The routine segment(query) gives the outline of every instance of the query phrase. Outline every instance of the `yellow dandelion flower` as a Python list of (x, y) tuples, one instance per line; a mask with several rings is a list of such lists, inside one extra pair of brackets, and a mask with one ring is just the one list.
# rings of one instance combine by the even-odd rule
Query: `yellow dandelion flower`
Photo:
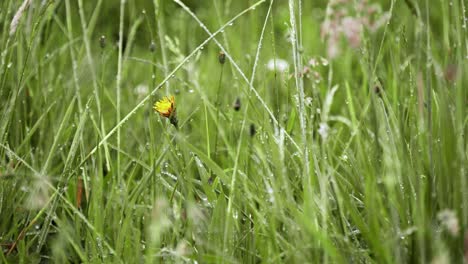
[(162, 99), (154, 104), (153, 109), (157, 112), (162, 116), (168, 118), (169, 118), (170, 122), (177, 128), (178, 121), (176, 116), (175, 101), (174, 96), (170, 96), (170, 97), (167, 96)]
[(174, 96), (170, 96), (172, 97), (165, 97), (161, 100), (155, 103), (153, 109), (157, 112), (162, 116), (168, 118), (172, 115), (175, 109), (175, 101)]

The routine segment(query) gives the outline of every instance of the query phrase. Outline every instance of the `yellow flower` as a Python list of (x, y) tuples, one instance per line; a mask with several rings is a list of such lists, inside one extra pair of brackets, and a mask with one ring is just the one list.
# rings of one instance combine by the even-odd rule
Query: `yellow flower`
[(162, 116), (168, 118), (172, 116), (175, 111), (175, 101), (174, 96), (170, 96), (172, 97), (165, 97), (161, 100), (155, 103), (153, 109), (157, 112)]
[(155, 103), (153, 109), (157, 112), (162, 116), (168, 118), (169, 118), (171, 124), (173, 124), (177, 129), (178, 127), (178, 120), (176, 115), (175, 102), (174, 96), (170, 96), (170, 97), (167, 96)]

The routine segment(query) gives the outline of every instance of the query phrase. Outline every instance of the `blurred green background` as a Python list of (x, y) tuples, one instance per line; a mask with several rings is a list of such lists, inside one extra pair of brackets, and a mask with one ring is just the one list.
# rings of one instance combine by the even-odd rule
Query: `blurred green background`
[[(467, 109), (468, 54), (466, 1), (377, 1), (355, 0), (313, 1), (289, 0), (252, 0), (166, 1), (5, 0), (0, 3), (0, 158), (0, 263), (350, 263), (461, 263), (468, 258)], [(174, 94), (179, 128), (152, 110), (154, 102)], [(212, 33), (222, 28), (213, 40), (204, 30), (204, 24)], [(225, 63), (219, 63), (220, 51), (226, 55)]]

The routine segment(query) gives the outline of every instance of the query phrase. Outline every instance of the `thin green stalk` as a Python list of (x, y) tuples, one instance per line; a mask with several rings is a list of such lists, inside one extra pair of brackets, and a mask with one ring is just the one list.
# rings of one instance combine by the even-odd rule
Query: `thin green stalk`
[[(169, 72), (169, 66), (167, 56), (166, 40), (165, 39), (166, 35), (165, 28), (165, 20), (164, 10), (165, 6), (164, 5), (165, 1), (157, 0), (153, 0), (153, 2), (155, 9), (155, 16), (157, 27), (157, 32), (160, 45), (160, 50), (162, 58), (164, 73), (165, 76), (173, 75)], [(165, 89), (166, 87), (165, 93), (168, 94), (170, 93), (170, 89), (169, 82), (165, 82)]]
[[(80, 86), (78, 80), (77, 69), (78, 67), (75, 53), (73, 47), (73, 45), (69, 45), (70, 55), (72, 61), (72, 65), (73, 77), (75, 89), (75, 96), (77, 97), (78, 105), (79, 112), (82, 112), (82, 101), (81, 97)], [(72, 42), (73, 38), (73, 29), (71, 19), (70, 5), (70, 1), (66, 0), (65, 2), (67, 18), (66, 24), (67, 24), (68, 39), (70, 43)]]
[(301, 130), (301, 135), (303, 147), (302, 149), (303, 155), (302, 155), (304, 167), (304, 171), (303, 176), (309, 179), (310, 173), (309, 150), (307, 136), (307, 121), (305, 115), (306, 111), (304, 101), (305, 101), (304, 84), (303, 79), (299, 77), (299, 74), (302, 69), (302, 58), (299, 52), (299, 46), (296, 22), (295, 9), (294, 0), (289, 0), (289, 8), (291, 28), (291, 40), (294, 65), (294, 72), (296, 88), (298, 93), (299, 101), (298, 109), (299, 113), (299, 117)]
[(205, 102), (204, 107), (205, 119), (206, 143), (207, 155), (210, 159), (211, 153), (210, 155), (211, 149), (210, 144), (209, 127), (209, 122), (207, 110), (207, 106)]
[(432, 111), (432, 103), (431, 72), (431, 61), (432, 53), (430, 44), (431, 40), (429, 17), (429, 4), (428, 0), (426, 0), (426, 38), (427, 36), (426, 43), (426, 85), (427, 115), (428, 137), (428, 145), (429, 167), (431, 182), (430, 192), (431, 198), (429, 199), (431, 202), (430, 210), (433, 215), (435, 207), (436, 202), (435, 200), (437, 196), (436, 190), (437, 179), (436, 179), (433, 156), (433, 144)]
[[(280, 120), (280, 107), (279, 94), (281, 87), (281, 82), (280, 85), (277, 85), (278, 79), (278, 75), (276, 69), (276, 63), (274, 63), (275, 70), (274, 71), (274, 82), (273, 86), (275, 101), (274, 100), (276, 107), (276, 116), (277, 120)], [(275, 42), (276, 35), (275, 34), (274, 20), (274, 16), (273, 12), (270, 16), (271, 25), (272, 52), (273, 52), (272, 56), (274, 61), (276, 61), (277, 57)]]
[(218, 85), (216, 99), (216, 128), (217, 126), (215, 137), (214, 150), (215, 156), (218, 156), (218, 153), (217, 149), (218, 145), (219, 123), (219, 113), (221, 106), (220, 97), (220, 93), (222, 84), (223, 72), (224, 67), (224, 63), (222, 64), (221, 65), (221, 70)]
[[(121, 123), (121, 91), (122, 67), (123, 45), (123, 40), (124, 36), (123, 34), (124, 24), (125, 4), (126, 0), (120, 0), (120, 11), (119, 34), (118, 57), (117, 79), (116, 88), (116, 115), (117, 123)], [(121, 172), (120, 168), (121, 158), (120, 152), (117, 152), (117, 159), (116, 168), (117, 178), (120, 185), (122, 179), (121, 176)], [(117, 145), (118, 149), (121, 149), (121, 132), (120, 125), (117, 129)]]

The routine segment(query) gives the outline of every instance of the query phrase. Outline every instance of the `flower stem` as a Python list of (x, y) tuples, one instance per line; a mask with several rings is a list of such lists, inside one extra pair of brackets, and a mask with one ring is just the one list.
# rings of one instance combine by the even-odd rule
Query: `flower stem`
[[(217, 92), (216, 101), (216, 105), (217, 109), (216, 114), (216, 126), (219, 126), (219, 110), (221, 106), (220, 101), (220, 93), (223, 75), (224, 64), (221, 64), (221, 70), (220, 75)], [(218, 130), (217, 128), (216, 132), (214, 148), (215, 150), (215, 155), (217, 155), (217, 150), (218, 134)]]

